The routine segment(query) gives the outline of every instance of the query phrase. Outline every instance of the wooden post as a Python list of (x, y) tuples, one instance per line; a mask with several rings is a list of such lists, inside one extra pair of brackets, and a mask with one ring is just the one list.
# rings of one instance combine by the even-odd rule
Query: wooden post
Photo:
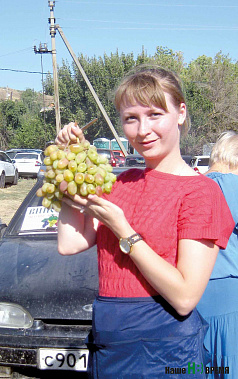
[(49, 18), (50, 26), (50, 31), (52, 47), (52, 57), (53, 69), (54, 89), (54, 103), (55, 107), (56, 125), (56, 134), (58, 134), (61, 129), (60, 109), (59, 102), (58, 80), (57, 68), (56, 53), (55, 36), (56, 32), (55, 27), (55, 23), (54, 12), (53, 12), (55, 4), (55, 1), (48, 1), (48, 4), (50, 8), (50, 20)]
[(125, 156), (129, 155), (128, 154), (118, 135), (109, 118), (95, 91), (90, 82), (88, 78), (79, 61), (73, 51), (70, 45), (65, 37), (63, 32), (59, 25), (55, 25), (55, 27), (59, 32), (66, 46), (74, 61), (83, 77), (97, 104), (102, 113), (112, 132), (121, 149)]

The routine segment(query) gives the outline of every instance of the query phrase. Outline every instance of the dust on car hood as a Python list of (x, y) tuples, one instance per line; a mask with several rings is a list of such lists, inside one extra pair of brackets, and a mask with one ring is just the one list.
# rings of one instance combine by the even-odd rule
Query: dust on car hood
[(36, 243), (36, 240), (25, 237), (17, 238), (3, 238), (0, 247), (0, 255), (1, 259), (0, 272), (0, 302), (9, 302), (18, 304), (25, 308), (31, 315), (35, 319), (53, 319), (86, 320), (91, 319), (91, 305), (98, 291), (98, 274), (96, 245), (82, 253), (70, 256), (62, 256), (58, 253), (56, 239), (39, 239)]

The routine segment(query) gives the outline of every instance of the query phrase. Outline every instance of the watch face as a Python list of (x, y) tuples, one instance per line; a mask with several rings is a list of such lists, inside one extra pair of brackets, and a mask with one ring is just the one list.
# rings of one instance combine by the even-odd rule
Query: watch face
[(120, 248), (122, 252), (128, 254), (130, 251), (131, 246), (130, 245), (127, 239), (121, 239), (120, 242)]

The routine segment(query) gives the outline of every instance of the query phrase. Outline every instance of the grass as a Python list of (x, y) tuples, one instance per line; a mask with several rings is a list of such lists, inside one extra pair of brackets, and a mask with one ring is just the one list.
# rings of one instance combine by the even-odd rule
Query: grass
[(36, 179), (32, 179), (20, 178), (16, 186), (7, 184), (5, 188), (0, 188), (0, 218), (2, 223), (8, 224), (16, 211), (24, 199), (36, 182)]

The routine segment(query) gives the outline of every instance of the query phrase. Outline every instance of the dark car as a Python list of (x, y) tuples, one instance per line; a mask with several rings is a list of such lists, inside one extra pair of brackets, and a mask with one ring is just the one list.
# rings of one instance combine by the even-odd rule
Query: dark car
[(88, 353), (84, 341), (91, 328), (92, 304), (98, 290), (98, 279), (96, 246), (80, 254), (65, 257), (60, 255), (57, 250), (57, 226), (58, 214), (41, 206), (41, 198), (36, 196), (36, 191), (42, 184), (42, 177), (29, 193), (13, 217), (7, 228), (4, 224), (0, 226), (0, 257), (1, 261), (0, 270), (0, 373), (6, 370), (24, 372), (24, 379), (28, 375), (29, 369), (33, 370), (34, 377), (41, 378), (46, 371), (52, 373), (52, 377), (73, 378), (77, 372), (77, 377), (84, 377), (87, 366)]
[(182, 155), (183, 160), (189, 165), (191, 165), (191, 161), (193, 156), (191, 155)]
[[(125, 162), (125, 166), (128, 167), (134, 166), (139, 167), (145, 167), (145, 161), (143, 157), (141, 155), (137, 154), (131, 154), (127, 156), (126, 155)], [(186, 163), (190, 165), (190, 164), (192, 157), (193, 156), (187, 155), (182, 155), (183, 161), (184, 159)]]
[(145, 167), (145, 161), (143, 157), (141, 155), (137, 154), (131, 154), (127, 156), (126, 157), (125, 162), (125, 166), (130, 167), (134, 166), (135, 167)]
[[(61, 256), (57, 249), (57, 231), (58, 213), (41, 206), (42, 199), (36, 196), (36, 190), (42, 186), (43, 176), (39, 176), (36, 183), (16, 212), (8, 226), (0, 223), (0, 257), (1, 261), (0, 270), (0, 378), (2, 373), (14, 372), (14, 378), (45, 378), (49, 379), (82, 378), (87, 378), (88, 350), (84, 342), (91, 329), (92, 321), (92, 306), (94, 299), (98, 292), (98, 273), (96, 245), (80, 254), (69, 256)], [(114, 167), (113, 172), (117, 175), (129, 168), (124, 167)]]

